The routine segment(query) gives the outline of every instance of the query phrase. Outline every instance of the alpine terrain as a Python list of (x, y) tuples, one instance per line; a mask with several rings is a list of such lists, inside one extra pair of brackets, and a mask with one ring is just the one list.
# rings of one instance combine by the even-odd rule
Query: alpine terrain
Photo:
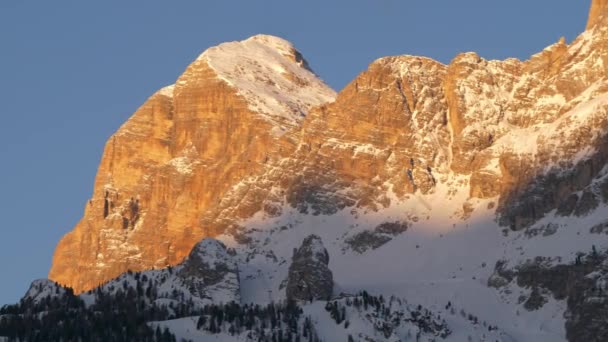
[(527, 60), (486, 60), (474, 53), (459, 54), (448, 66), (428, 58), (403, 55), (379, 58), (336, 95), (313, 71), (301, 53), (289, 41), (260, 34), (243, 41), (225, 43), (205, 51), (170, 85), (153, 94), (107, 142), (90, 199), (85, 205), (83, 219), (58, 243), (48, 280), (36, 280), (19, 303), (0, 309), (0, 335), (11, 341), (426, 341), (583, 342), (608, 341), (608, 0), (593, 0), (586, 30), (571, 43), (562, 39)]

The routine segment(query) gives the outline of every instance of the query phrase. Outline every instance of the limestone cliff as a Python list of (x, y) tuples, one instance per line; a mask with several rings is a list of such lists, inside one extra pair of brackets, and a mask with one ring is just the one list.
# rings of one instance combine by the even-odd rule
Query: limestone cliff
[(592, 0), (592, 4), (587, 25), (587, 30), (591, 29), (599, 22), (603, 19), (605, 15), (608, 10), (608, 1), (604, 0)]
[(298, 125), (311, 107), (332, 100), (336, 94), (314, 75), (301, 55), (290, 43), (278, 38), (267, 36), (256, 36), (244, 41), (228, 43), (209, 49), (190, 65), (176, 83), (157, 92), (111, 137), (106, 145), (96, 179), (92, 199), (86, 204), (84, 216), (74, 229), (62, 239), (57, 248), (49, 277), (60, 283), (70, 285), (78, 292), (92, 288), (130, 269), (136, 271), (173, 265), (181, 261), (201, 238), (222, 232), (211, 226), (201, 227), (199, 220), (200, 212), (216, 206), (226, 191), (245, 178), (259, 171), (268, 160), (270, 154), (283, 148), (279, 137), (286, 131)]

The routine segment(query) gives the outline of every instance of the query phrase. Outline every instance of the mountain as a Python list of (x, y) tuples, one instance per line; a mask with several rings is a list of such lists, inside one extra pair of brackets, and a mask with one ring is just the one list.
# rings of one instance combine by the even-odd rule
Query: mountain
[[(106, 146), (90, 200), (81, 221), (57, 246), (49, 279), (72, 289), (56, 290), (71, 303), (79, 300), (104, 312), (95, 295), (123, 300), (126, 293), (143, 302), (139, 329), (158, 328), (187, 339), (252, 340), (278, 337), (342, 340), (403, 341), (408, 339), (463, 341), (608, 341), (608, 235), (608, 1), (592, 0), (587, 29), (570, 44), (562, 39), (527, 60), (488, 61), (473, 53), (459, 54), (448, 66), (425, 57), (401, 56), (379, 58), (337, 94), (318, 78), (300, 52), (281, 38), (261, 35), (207, 49), (172, 85), (157, 92), (111, 137)], [(55, 283), (36, 282), (20, 305), (3, 316), (51, 311), (26, 299), (48, 296)], [(238, 318), (244, 311), (255, 317), (244, 329), (242, 321), (223, 321), (225, 313)], [(145, 274), (152, 295), (144, 299), (137, 286)], [(8, 332), (16, 330), (14, 320), (8, 320)], [(52, 310), (82, 310), (77, 306)], [(149, 311), (164, 313), (153, 318)]]
[(283, 150), (281, 137), (288, 131), (299, 126), (311, 107), (333, 100), (336, 93), (318, 79), (300, 53), (289, 43), (279, 38), (261, 35), (239, 42), (225, 43), (207, 50), (192, 63), (173, 85), (162, 89), (152, 96), (108, 141), (99, 168), (92, 197), (86, 205), (84, 216), (72, 232), (65, 236), (58, 245), (49, 277), (57, 282), (68, 285), (78, 292), (90, 289), (130, 269), (136, 271), (178, 264), (203, 237), (215, 236), (222, 231), (220, 227), (200, 225), (200, 215), (209, 208), (216, 208), (221, 198), (241, 180), (257, 173), (263, 169), (274, 150)]

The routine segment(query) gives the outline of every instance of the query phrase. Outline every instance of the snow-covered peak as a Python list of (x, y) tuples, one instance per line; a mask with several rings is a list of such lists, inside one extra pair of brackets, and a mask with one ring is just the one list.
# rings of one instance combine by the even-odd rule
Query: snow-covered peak
[(197, 60), (204, 60), (217, 73), (218, 77), (234, 87), (247, 101), (252, 111), (262, 114), (264, 118), (276, 124), (278, 135), (290, 126), (296, 125), (308, 112), (311, 108), (334, 100), (336, 93), (313, 73), (303, 57), (290, 42), (277, 37), (266, 35), (257, 35), (243, 41), (223, 43), (204, 52)]
[(258, 34), (247, 39), (245, 42), (252, 41), (266, 46), (288, 55), (294, 54), (295, 48), (292, 43), (282, 38), (270, 35)]
[(211, 269), (215, 269), (217, 264), (233, 264), (234, 262), (222, 242), (211, 238), (205, 238), (194, 246), (186, 262), (190, 261), (199, 260), (206, 264)]
[(48, 279), (39, 279), (33, 281), (25, 295), (23, 296), (22, 301), (32, 301), (33, 303), (37, 303), (47, 297), (56, 297), (61, 296), (65, 293), (65, 289), (56, 283)]
[(320, 236), (312, 234), (307, 237), (304, 240), (301, 247), (296, 255), (305, 256), (310, 256), (312, 260), (322, 262), (326, 264), (329, 262), (329, 258), (328, 253), (322, 241)]

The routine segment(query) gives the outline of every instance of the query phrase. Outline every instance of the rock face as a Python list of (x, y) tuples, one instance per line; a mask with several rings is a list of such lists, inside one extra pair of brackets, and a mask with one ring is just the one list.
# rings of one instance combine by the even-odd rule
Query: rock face
[(204, 211), (218, 206), (225, 192), (246, 178), (262, 169), (271, 154), (284, 148), (279, 136), (300, 122), (311, 107), (332, 100), (336, 94), (314, 75), (301, 55), (292, 45), (281, 39), (268, 36), (256, 36), (242, 42), (227, 43), (208, 50), (189, 66), (176, 83), (157, 92), (111, 137), (106, 146), (95, 182), (93, 196), (86, 205), (84, 216), (74, 229), (62, 239), (57, 248), (49, 277), (80, 292), (94, 287), (130, 269), (136, 271), (178, 264), (202, 238), (222, 233), (221, 227), (212, 224), (201, 226), (200, 219)]
[(233, 257), (229, 254), (225, 246), (220, 242), (214, 239), (206, 238), (196, 245), (187, 258), (176, 271), (177, 276), (179, 277), (184, 287), (188, 288), (192, 295), (202, 299), (209, 299), (214, 302), (218, 302), (227, 303), (233, 301), (240, 302), (240, 293), (239, 272), (237, 263)]
[(366, 230), (349, 238), (345, 241), (353, 250), (359, 253), (363, 253), (370, 249), (376, 249), (391, 241), (396, 236), (407, 231), (408, 227), (409, 227), (407, 222), (386, 222), (377, 226), (371, 231)]
[[(448, 66), (427, 58), (408, 56), (387, 57), (376, 60), (337, 95), (314, 75), (300, 53), (292, 45), (277, 37), (259, 36), (209, 49), (187, 68), (174, 85), (157, 92), (108, 140), (91, 197), (81, 222), (58, 244), (49, 277), (81, 293), (130, 269), (137, 271), (179, 264), (200, 239), (224, 234), (238, 236), (241, 221), (257, 215), (276, 218), (289, 206), (307, 215), (332, 215), (346, 208), (374, 212), (401, 201), (431, 208), (419, 197), (442, 192), (448, 198), (462, 198), (458, 211), (447, 215), (451, 220), (466, 219), (474, 208), (467, 202), (482, 199), (497, 201), (492, 206), (501, 224), (517, 231), (531, 225), (558, 207), (561, 214), (583, 216), (596, 207), (603, 188), (599, 181), (608, 160), (608, 79), (608, 31), (602, 19), (606, 1), (593, 0), (589, 28), (569, 45), (563, 39), (527, 60), (488, 61), (473, 53), (459, 54)], [(386, 243), (388, 236), (383, 233), (369, 248)]]
[(531, 293), (525, 301), (524, 306), (527, 310), (539, 310), (547, 301), (546, 297), (551, 296), (558, 300), (564, 300), (567, 304), (567, 310), (564, 315), (566, 319), (566, 337), (570, 342), (587, 341), (606, 341), (608, 337), (608, 328), (605, 323), (608, 318), (608, 299), (605, 294), (608, 277), (607, 254), (598, 252), (594, 249), (591, 253), (578, 255), (576, 263), (552, 265), (546, 260), (539, 258), (530, 261), (511, 270), (504, 268), (504, 263), (497, 263), (494, 275), (490, 278), (489, 285), (498, 288), (505, 286), (511, 281), (515, 281), (520, 287), (530, 289)]
[(303, 241), (301, 246), (294, 254), (287, 278), (286, 295), (288, 300), (299, 300), (303, 301), (320, 300), (327, 300), (331, 297), (333, 289), (333, 276), (331, 271), (328, 267), (329, 260), (329, 256), (327, 251), (323, 245), (321, 238), (315, 235), (310, 235)]
[(594, 26), (603, 19), (604, 15), (608, 12), (608, 1), (604, 0), (592, 0), (592, 4), (587, 25), (587, 30), (591, 29)]

